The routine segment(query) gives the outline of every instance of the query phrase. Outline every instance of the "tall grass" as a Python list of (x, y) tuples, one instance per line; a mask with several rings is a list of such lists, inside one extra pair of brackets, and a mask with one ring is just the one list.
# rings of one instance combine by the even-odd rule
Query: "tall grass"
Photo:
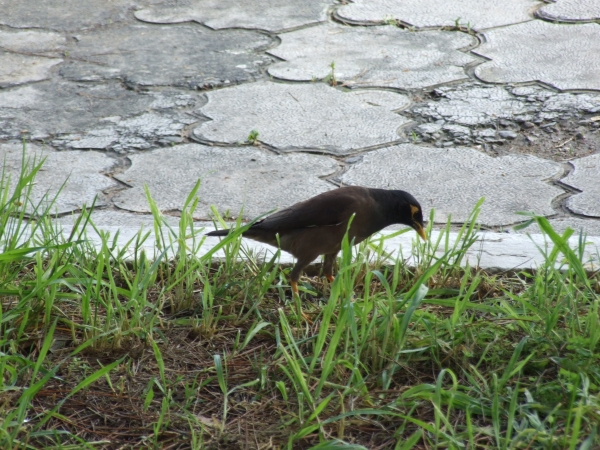
[[(34, 178), (44, 161), (28, 160), (24, 151), (23, 170), (14, 184), (3, 171), (0, 189), (0, 448), (105, 448), (128, 447), (177, 448), (347, 448), (590, 449), (598, 447), (600, 365), (598, 312), (600, 281), (582, 259), (585, 238), (572, 250), (567, 241), (573, 231), (557, 234), (543, 217), (533, 217), (552, 246), (545, 254), (545, 264), (532, 274), (490, 275), (466, 263), (467, 250), (476, 243), (478, 204), (456, 240), (451, 242), (449, 224), (434, 242), (414, 242), (410, 267), (400, 254), (388, 255), (380, 238), (354, 246), (345, 239), (335, 281), (330, 285), (317, 278), (305, 278), (301, 303), (289, 297), (288, 268), (278, 265), (278, 251), (263, 259), (248, 252), (239, 236), (247, 225), (238, 222), (235, 232), (201, 255), (205, 232), (194, 227), (192, 219), (197, 203), (198, 183), (183, 204), (178, 227), (170, 227), (147, 191), (155, 227), (141, 231), (125, 246), (117, 246), (117, 238), (97, 228), (90, 210), (84, 208), (69, 234), (60, 232), (52, 216), (53, 198), (33, 206), (30, 201)], [(145, 254), (140, 248), (152, 236), (156, 244), (153, 254)], [(100, 245), (91, 245), (90, 232), (100, 236)]]

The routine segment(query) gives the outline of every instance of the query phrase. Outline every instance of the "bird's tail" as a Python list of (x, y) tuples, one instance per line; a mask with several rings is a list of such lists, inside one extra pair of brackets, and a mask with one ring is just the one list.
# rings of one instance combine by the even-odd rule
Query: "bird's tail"
[(223, 229), (221, 230), (215, 230), (205, 234), (207, 235), (205, 236), (226, 236), (229, 234), (230, 230), (228, 229)]

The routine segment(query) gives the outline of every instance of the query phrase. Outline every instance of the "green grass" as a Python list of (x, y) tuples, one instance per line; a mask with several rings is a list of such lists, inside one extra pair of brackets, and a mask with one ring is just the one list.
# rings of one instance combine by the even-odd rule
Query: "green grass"
[[(98, 249), (85, 238), (96, 227), (84, 210), (69, 237), (58, 232), (47, 207), (27, 203), (32, 183), (42, 162), (29, 161), (15, 187), (2, 175), (0, 199), (0, 448), (177, 448), (460, 449), (591, 449), (599, 447), (600, 383), (598, 306), (600, 286), (598, 275), (585, 272), (580, 249), (570, 250), (565, 243), (571, 232), (559, 236), (543, 217), (534, 218), (553, 245), (546, 254), (546, 264), (534, 273), (491, 275), (464, 265), (465, 251), (473, 244), (478, 207), (455, 245), (448, 240), (449, 226), (435, 242), (415, 243), (412, 268), (398, 255), (391, 261), (378, 240), (352, 247), (345, 241), (335, 281), (330, 286), (319, 277), (301, 279), (301, 303), (291, 299), (287, 276), (290, 268), (277, 265), (277, 254), (262, 262), (247, 251), (239, 237), (243, 226), (202, 257), (193, 256), (204, 241), (203, 232), (193, 228), (192, 213), (197, 203), (198, 184), (185, 202), (179, 228), (170, 230), (148, 194), (155, 221), (154, 229), (140, 232), (131, 242), (132, 254), (115, 245), (116, 237), (100, 231), (102, 244)], [(157, 242), (154, 254), (146, 254), (139, 249), (152, 233)], [(215, 260), (214, 252), (223, 248), (226, 258)], [(24, 217), (35, 217), (26, 228)]]

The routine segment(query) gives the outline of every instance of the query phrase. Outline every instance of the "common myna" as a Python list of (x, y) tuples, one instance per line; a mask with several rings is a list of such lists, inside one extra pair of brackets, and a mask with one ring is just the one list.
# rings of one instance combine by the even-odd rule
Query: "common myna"
[[(333, 266), (338, 253), (351, 216), (355, 214), (349, 230), (349, 238), (356, 244), (366, 239), (373, 234), (392, 224), (403, 224), (414, 228), (422, 238), (426, 239), (421, 206), (411, 194), (401, 190), (388, 190), (349, 186), (326, 192), (277, 212), (257, 222), (244, 232), (242, 236), (277, 247), (279, 234), (279, 248), (288, 252), (298, 259), (290, 275), (292, 292), (298, 294), (298, 283), (302, 270), (320, 255), (324, 255), (323, 272), (329, 281), (333, 281)], [(229, 233), (228, 229), (209, 232), (206, 236), (225, 236)]]

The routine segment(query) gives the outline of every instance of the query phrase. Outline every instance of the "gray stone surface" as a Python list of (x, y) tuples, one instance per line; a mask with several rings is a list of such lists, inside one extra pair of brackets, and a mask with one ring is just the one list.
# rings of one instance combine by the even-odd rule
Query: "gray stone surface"
[(4, 88), (25, 83), (44, 80), (48, 78), (52, 67), (60, 63), (60, 59), (36, 57), (32, 56), (11, 54), (6, 52), (0, 52), (0, 88)]
[[(60, 189), (60, 194), (49, 212), (54, 213), (63, 213), (80, 209), (84, 204), (91, 205), (95, 196), (99, 195), (96, 205), (100, 206), (107, 204), (101, 191), (111, 188), (117, 187), (117, 183), (101, 173), (110, 171), (116, 161), (103, 153), (78, 151), (66, 152), (56, 152), (28, 143), (26, 153), (31, 164), (34, 160), (39, 163), (42, 158), (46, 158), (45, 162), (36, 177), (30, 199), (31, 203), (27, 205), (27, 211), (32, 212), (39, 203), (41, 210), (48, 207)], [(11, 177), (10, 189), (12, 193), (15, 186), (22, 167), (22, 153), (23, 145), (19, 143), (11, 144), (0, 144), (0, 159), (5, 175)]]
[(560, 0), (544, 6), (538, 10), (536, 14), (544, 19), (565, 22), (588, 22), (600, 19), (600, 3), (596, 0)]
[(411, 144), (404, 144), (371, 152), (365, 155), (362, 162), (354, 164), (341, 177), (341, 181), (346, 184), (392, 189), (402, 189), (410, 192), (419, 200), (427, 215), (431, 208), (436, 208), (436, 222), (445, 222), (451, 214), (453, 222), (462, 222), (466, 220), (478, 200), (482, 197), (486, 199), (479, 217), (480, 223), (491, 226), (505, 225), (521, 221), (524, 217), (514, 214), (520, 211), (530, 211), (544, 215), (554, 214), (551, 204), (552, 200), (564, 191), (543, 181), (562, 173), (562, 167), (558, 164), (530, 156), (512, 155), (494, 158), (469, 148), (432, 149)]
[(101, 25), (106, 25), (126, 20), (129, 11), (139, 6), (152, 4), (154, 0), (112, 0), (108, 1), (88, 0), (0, 0), (0, 24), (18, 28), (42, 28), (56, 30), (70, 30), (90, 28)]
[(245, 142), (252, 129), (259, 131), (259, 141), (281, 150), (311, 149), (341, 154), (376, 145), (397, 142), (401, 139), (397, 131), (400, 126), (407, 123), (407, 119), (391, 112), (404, 107), (409, 103), (407, 97), (390, 91), (368, 91), (344, 92), (322, 83), (302, 84), (287, 84), (267, 82), (259, 82), (208, 92), (209, 103), (202, 108), (202, 113), (212, 119), (194, 130), (194, 135), (200, 140), (227, 143)]
[(457, 137), (467, 136), (471, 134), (471, 130), (469, 128), (459, 125), (444, 125), (442, 129), (446, 131), (452, 135), (452, 136)]
[(457, 50), (475, 44), (474, 38), (466, 34), (441, 31), (412, 32), (393, 26), (382, 26), (361, 28), (343, 26), (329, 23), (315, 27), (302, 29), (281, 35), (282, 44), (268, 52), (287, 61), (268, 67), (269, 74), (282, 79), (301, 81), (308, 81), (312, 79), (323, 79), (331, 75), (331, 62), (335, 63), (334, 73), (337, 80), (348, 86), (383, 86), (401, 88), (419, 88), (467, 78), (463, 67), (476, 59)]
[(61, 53), (65, 49), (66, 39), (58, 33), (30, 30), (25, 31), (19, 30), (0, 30), (0, 89), (20, 84), (44, 80), (50, 76), (52, 68), (62, 62)]
[(475, 68), (475, 74), (482, 80), (495, 83), (541, 81), (563, 90), (570, 89), (600, 89), (600, 24), (567, 25), (550, 23), (538, 20), (502, 28), (491, 30), (485, 32), (486, 41), (475, 52), (492, 60)]
[(200, 120), (188, 111), (204, 103), (205, 99), (201, 93), (169, 89), (153, 92), (138, 92), (127, 89), (119, 83), (110, 82), (102, 84), (59, 82), (43, 82), (0, 91), (0, 139), (18, 139), (24, 136), (28, 139), (50, 141), (56, 147), (74, 149), (111, 149), (117, 151), (148, 148), (154, 145), (180, 141), (184, 127)]
[(0, 48), (5, 51), (12, 52), (23, 55), (33, 53), (49, 57), (61, 57), (66, 48), (67, 41), (64, 35), (55, 32), (39, 30), (22, 30), (0, 29)]
[(150, 212), (143, 187), (146, 183), (161, 211), (180, 211), (186, 198), (199, 178), (203, 180), (198, 195), (200, 201), (195, 217), (207, 219), (211, 216), (210, 205), (215, 205), (221, 214), (229, 211), (229, 215), (237, 217), (242, 209), (246, 218), (252, 218), (277, 208), (284, 207), (334, 188), (332, 184), (318, 178), (332, 174), (339, 168), (335, 160), (322, 156), (303, 154), (277, 155), (251, 146), (238, 148), (212, 147), (197, 144), (187, 144), (131, 156), (132, 167), (115, 177), (133, 187), (117, 194), (113, 200), (119, 208), (137, 212)]
[(498, 132), (499, 137), (501, 138), (508, 139), (512, 139), (510, 140), (517, 138), (517, 133), (513, 131), (509, 130), (502, 130)]
[(331, 0), (304, 0), (300, 2), (285, 0), (247, 0), (243, 1), (231, 0), (179, 0), (174, 3), (170, 1), (162, 1), (154, 6), (137, 11), (134, 15), (139, 19), (147, 22), (162, 23), (172, 23), (194, 21), (202, 23), (214, 29), (227, 28), (249, 28), (276, 31), (300, 26), (325, 20), (328, 7), (335, 3)]
[(567, 200), (567, 207), (572, 211), (581, 215), (600, 217), (600, 154), (596, 154), (570, 161), (574, 169), (568, 176), (561, 180), (564, 183), (577, 189), (583, 191), (571, 197)]
[(522, 22), (532, 19), (530, 12), (541, 3), (535, 0), (506, 0), (502, 1), (492, 0), (424, 0), (354, 0), (353, 2), (342, 7), (336, 12), (340, 18), (358, 22), (379, 22), (392, 19), (401, 21), (417, 27), (455, 26), (457, 22), (462, 26), (477, 30)]
[(71, 80), (88, 81), (119, 79), (131, 84), (142, 85), (164, 85), (194, 87), (212, 87), (252, 80), (259, 75), (261, 67), (271, 62), (270, 58), (261, 52), (269, 47), (273, 42), (268, 36), (253, 31), (239, 30), (211, 31), (197, 24), (181, 24), (168, 26), (139, 24), (131, 25), (124, 24), (82, 32), (76, 36), (76, 42), (69, 52), (69, 60), (64, 63), (60, 71), (61, 75)]
[[(550, 224), (555, 231), (562, 234), (568, 228), (575, 230), (575, 235), (579, 235), (580, 231), (589, 236), (600, 236), (600, 219), (584, 219), (576, 217), (563, 217), (561, 218), (549, 219)], [(536, 223), (529, 226), (520, 230), (509, 230), (512, 232), (523, 234), (529, 233), (531, 234), (542, 233)]]

